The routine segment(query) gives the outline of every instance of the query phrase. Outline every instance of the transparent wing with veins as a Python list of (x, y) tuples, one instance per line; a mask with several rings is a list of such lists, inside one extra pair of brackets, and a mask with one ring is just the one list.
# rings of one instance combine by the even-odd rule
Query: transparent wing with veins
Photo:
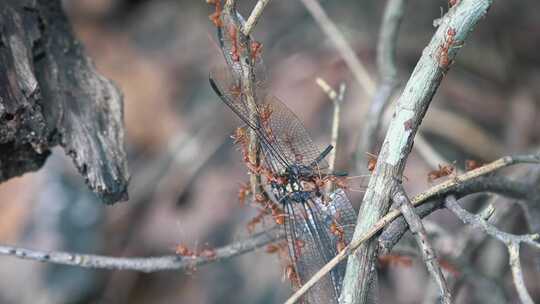
[[(347, 245), (351, 241), (356, 219), (356, 214), (342, 189), (338, 189), (330, 195), (331, 200), (328, 204), (322, 203), (320, 199), (309, 200), (305, 203), (287, 202), (284, 206), (287, 215), (284, 229), (289, 246), (289, 254), (300, 280), (301, 285), (309, 279), (338, 253), (338, 243), (341, 239), (331, 232), (331, 223), (335, 223), (344, 230), (344, 240)], [(321, 279), (306, 295), (307, 303), (337, 303), (339, 296), (347, 262), (342, 262), (328, 274)]]
[[(255, 130), (262, 143), (261, 144), (267, 160), (271, 168), (277, 172), (281, 172), (293, 164), (299, 164), (310, 167), (320, 154), (321, 150), (316, 147), (307, 131), (297, 116), (276, 97), (271, 95), (257, 96), (258, 100), (254, 107), (248, 104), (242, 93), (240, 81), (235, 79), (229, 69), (225, 67), (213, 69), (210, 74), (210, 84), (226, 105), (230, 107), (249, 127)], [(324, 169), (328, 166), (325, 160), (320, 160), (317, 164), (318, 169)]]
[(260, 109), (263, 108), (260, 104), (250, 105), (243, 94), (240, 81), (235, 78), (227, 67), (220, 67), (211, 70), (209, 79), (212, 87), (216, 93), (227, 106), (249, 127), (255, 131), (261, 142), (261, 146), (264, 152), (266, 161), (272, 170), (276, 172), (290, 165), (280, 152), (277, 146), (271, 144), (270, 134), (261, 125), (261, 118), (265, 115), (261, 113)]
[[(321, 268), (333, 255), (332, 245), (328, 236), (323, 230), (322, 223), (317, 213), (312, 211), (313, 202), (303, 203), (285, 203), (285, 210), (287, 214), (284, 227), (289, 248), (289, 255), (297, 273), (300, 284), (303, 284)], [(337, 303), (338, 296), (333, 281), (332, 274), (327, 274), (312, 287), (304, 297), (305, 302), (310, 304)]]
[[(263, 102), (264, 106), (270, 109), (271, 113), (268, 122), (269, 129), (275, 136), (277, 146), (289, 163), (300, 164), (308, 167), (321, 155), (321, 150), (315, 145), (306, 129), (298, 117), (282, 102), (277, 97), (270, 95), (266, 95)], [(328, 167), (327, 162), (323, 159), (316, 163), (320, 170)]]

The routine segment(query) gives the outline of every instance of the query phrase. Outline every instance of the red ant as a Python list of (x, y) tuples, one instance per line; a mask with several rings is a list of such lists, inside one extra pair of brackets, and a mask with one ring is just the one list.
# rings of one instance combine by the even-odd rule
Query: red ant
[(242, 91), (239, 85), (233, 85), (229, 90), (231, 95), (236, 98), (239, 98), (241, 96), (242, 92)]
[(343, 176), (328, 175), (323, 178), (331, 182), (336, 185), (337, 188), (346, 189), (348, 189), (348, 186), (347, 177)]
[(292, 283), (293, 287), (297, 288), (301, 286), (300, 280), (298, 275), (293, 265), (292, 264), (288, 264), (290, 265), (287, 265), (284, 271), (284, 279), (287, 278)]
[(241, 206), (242, 204), (242, 207), (245, 203), (246, 197), (249, 195), (250, 191), (250, 187), (249, 183), (242, 183), (238, 191), (238, 200)]
[(411, 257), (395, 254), (389, 254), (378, 257), (378, 260), (382, 267), (383, 266), (398, 266), (409, 267), (412, 265), (412, 261)]
[(252, 41), (250, 44), (250, 55), (252, 60), (255, 62), (258, 56), (259, 58), (262, 52), (262, 43), (261, 43), (257, 41)]
[(377, 155), (367, 152), (366, 152), (368, 159), (367, 168), (369, 172), (373, 172), (373, 171), (375, 168), (377, 163), (378, 157)]
[(451, 274), (456, 277), (460, 275), (460, 272), (458, 268), (454, 265), (447, 261), (447, 260), (441, 258), (439, 259), (438, 260), (440, 265), (443, 269)]
[(450, 27), (447, 31), (447, 36), (445, 41), (440, 47), (439, 45), (438, 58), (438, 63), (440, 68), (446, 69), (449, 65), (451, 60), (450, 59), (448, 53), (455, 41), (456, 30)]
[(263, 194), (261, 193), (257, 193), (255, 196), (255, 201), (260, 204), (264, 207), (267, 207), (267, 203), (269, 202), (268, 198)]
[(277, 244), (270, 244), (266, 246), (266, 252), (270, 254), (272, 254), (278, 252), (282, 249), (282, 246), (281, 246)]
[(452, 174), (454, 171), (454, 167), (450, 165), (443, 165), (445, 166), (438, 165), (438, 169), (436, 170), (430, 171), (428, 174), (428, 182), (432, 182), (436, 179)]
[(260, 106), (259, 116), (261, 123), (262, 126), (265, 131), (265, 132), (268, 136), (270, 142), (274, 141), (275, 139), (273, 135), (272, 129), (270, 128), (269, 121), (273, 112), (272, 106), (269, 104), (264, 104)]
[(336, 246), (337, 251), (340, 252), (345, 249), (346, 245), (347, 245), (345, 239), (345, 232), (342, 226), (341, 226), (335, 221), (333, 221), (329, 228), (330, 232), (338, 238), (337, 244)]
[(231, 135), (231, 137), (234, 141), (234, 144), (238, 144), (243, 145), (247, 143), (247, 133), (245, 128), (240, 127), (236, 129), (233, 135)]
[(205, 248), (207, 249), (203, 249), (198, 255), (198, 256), (210, 259), (215, 259), (217, 255), (217, 253), (215, 249), (211, 248)]
[(244, 163), (245, 163), (248, 168), (249, 171), (253, 173), (258, 175), (263, 169), (261, 165), (259, 165), (259, 166), (254, 163), (250, 161), (249, 157), (248, 146), (247, 131), (243, 128), (237, 128), (235, 131), (234, 135), (230, 137), (234, 139), (234, 144), (238, 144), (240, 145), (240, 149), (242, 153)]
[(459, 2), (459, 0), (450, 0), (448, 1), (449, 7), (452, 7), (458, 4)]
[(216, 27), (220, 27), (222, 26), (221, 13), (221, 0), (206, 0), (207, 3), (215, 5), (215, 12), (210, 15), (209, 14), (209, 19), (213, 22)]
[(270, 208), (271, 208), (271, 213), (273, 217), (276, 224), (279, 225), (283, 225), (285, 222), (285, 218), (286, 216), (281, 209), (276, 204), (272, 204)]
[(217, 253), (215, 249), (211, 248), (206, 248), (199, 252), (191, 250), (185, 245), (181, 243), (182, 244), (178, 244), (175, 248), (175, 253), (180, 256), (188, 257), (193, 258), (201, 257), (210, 259), (214, 259), (216, 257)]
[(302, 248), (306, 247), (305, 246), (305, 242), (301, 240), (298, 239), (294, 241), (294, 248), (296, 256), (300, 256), (301, 254)]
[(178, 255), (182, 256), (191, 257), (195, 256), (195, 253), (189, 249), (186, 245), (182, 244), (178, 244), (175, 248), (175, 253)]
[(267, 245), (265, 249), (266, 253), (271, 254), (277, 254), (279, 258), (283, 258), (287, 257), (288, 259), (288, 245), (287, 241), (283, 241), (276, 243)]
[(262, 210), (262, 211), (249, 221), (246, 227), (249, 233), (253, 233), (253, 232), (255, 229), (256, 225), (258, 225), (262, 220), (266, 214), (264, 210)]
[(239, 62), (240, 58), (239, 51), (238, 42), (237, 37), (238, 39), (237, 32), (237, 28), (232, 24), (231, 23), (228, 27), (228, 33), (231, 40), (231, 56), (233, 61), (238, 62)]
[(478, 161), (474, 160), (467, 160), (466, 159), (465, 164), (466, 171), (470, 171), (480, 167), (483, 165)]

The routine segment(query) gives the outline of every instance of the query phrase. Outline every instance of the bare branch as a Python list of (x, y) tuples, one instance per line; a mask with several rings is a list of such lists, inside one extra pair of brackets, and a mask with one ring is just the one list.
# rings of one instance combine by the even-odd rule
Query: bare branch
[[(540, 163), (540, 152), (533, 155), (511, 157), (513, 156), (507, 156), (478, 168), (467, 172), (452, 179), (435, 186), (421, 193), (413, 198), (412, 203), (415, 207), (427, 203), (430, 199), (444, 195), (449, 195), (453, 191), (466, 182), (474, 180), (479, 177), (483, 176), (501, 168), (519, 163), (522, 161), (529, 161), (533, 159), (539, 159), (535, 162)], [(391, 210), (368, 229), (360, 238), (353, 240), (350, 244), (323, 267), (288, 299), (284, 304), (291, 304), (296, 302), (306, 292), (321, 278), (332, 270), (338, 264), (345, 259), (352, 253), (370, 239), (401, 214), (401, 210)]]
[[(361, 135), (359, 142), (359, 147), (356, 151), (356, 168), (361, 172), (365, 171), (366, 164), (364, 152), (375, 152), (368, 146), (373, 146), (376, 140), (376, 135), (377, 131), (380, 127), (382, 115), (386, 106), (389, 102), (396, 85), (398, 81), (389, 79), (384, 80), (379, 87), (375, 90), (375, 83), (363, 65), (336, 26), (329, 18), (316, 0), (302, 0), (319, 25), (338, 50), (357, 81), (364, 89), (368, 97), (371, 97), (373, 106), (370, 106), (368, 117), (380, 117), (366, 122), (366, 126), (362, 129), (371, 135)], [(388, 29), (384, 31), (384, 42), (380, 42), (379, 46), (384, 48), (379, 52), (379, 56), (384, 56), (383, 65), (379, 65), (379, 70), (384, 72), (381, 77), (386, 76), (391, 69), (393, 62), (386, 60), (386, 56), (390, 56), (395, 45), (395, 38), (391, 35), (397, 35), (397, 27), (400, 24), (394, 18), (398, 15), (396, 10), (395, 12), (388, 13)], [(433, 150), (424, 139), (424, 145), (414, 146), (422, 156), (429, 157), (434, 155)], [(386, 8), (393, 11), (399, 8), (399, 3), (396, 3)], [(416, 136), (423, 139), (420, 133)], [(363, 141), (368, 140), (370, 143)], [(365, 128), (369, 125), (369, 129)], [(443, 161), (437, 163), (443, 163)]]
[[(451, 193), (459, 199), (470, 194), (484, 192), (489, 192), (499, 194), (511, 198), (528, 201), (532, 204), (540, 203), (540, 191), (533, 191), (530, 183), (519, 182), (502, 176), (486, 176), (465, 181), (460, 183), (449, 192), (445, 194)], [(380, 254), (388, 253), (408, 230), (408, 226), (403, 218), (398, 218), (387, 226), (378, 238)], [(420, 217), (424, 217), (430, 214), (436, 210), (444, 207), (440, 199), (441, 195), (433, 196), (420, 206), (416, 208), (416, 212)]]
[(449, 304), (451, 303), (451, 295), (447, 285), (446, 281), (442, 272), (434, 250), (431, 245), (425, 229), (419, 216), (415, 212), (413, 205), (407, 196), (403, 188), (400, 183), (392, 196), (393, 201), (399, 205), (399, 209), (409, 225), (409, 228), (413, 234), (422, 253), (423, 259), (429, 272), (435, 281), (439, 289), (441, 297), (442, 303)]
[(369, 96), (373, 95), (375, 89), (375, 85), (361, 61), (357, 57), (354, 51), (348, 43), (345, 38), (320, 5), (318, 1), (314, 0), (301, 0), (305, 7), (306, 7), (325, 34), (333, 43), (335, 47), (341, 55), (349, 68), (352, 72), (356, 80)]
[[(388, 211), (390, 204), (391, 183), (394, 178), (400, 178), (404, 170), (407, 158), (412, 148), (414, 137), (436, 91), (449, 67), (447, 62), (441, 60), (442, 54), (446, 60), (453, 60), (459, 49), (448, 46), (447, 53), (441, 54), (441, 46), (447, 45), (449, 41), (461, 44), (472, 30), (477, 23), (486, 13), (493, 0), (462, 0), (443, 17), (442, 22), (429, 44), (424, 50), (409, 80), (397, 102), (393, 118), (388, 129), (377, 163), (361, 205), (353, 239), (353, 242), (359, 241)], [(364, 245), (349, 258), (339, 303), (345, 304), (362, 303), (367, 301), (371, 274), (369, 270), (373, 268), (375, 261), (377, 246), (376, 242), (369, 242)]]
[(266, 6), (270, 1), (271, 0), (259, 0), (252, 11), (251, 14), (248, 19), (244, 25), (243, 30), (243, 34), (247, 36), (249, 36), (251, 32), (256, 25), (263, 11)]
[(224, 6), (224, 10), (230, 10), (234, 8), (236, 4), (236, 0), (226, 0)]
[[(333, 172), (335, 168), (335, 162), (338, 144), (339, 134), (340, 114), (341, 104), (343, 100), (346, 87), (345, 83), (341, 83), (338, 94), (323, 78), (317, 78), (316, 82), (321, 88), (328, 96), (333, 103), (333, 114), (332, 121), (331, 140), (331, 144), (334, 148), (330, 153), (328, 157), (328, 162), (329, 164), (328, 171)], [(331, 186), (330, 184), (327, 186)]]
[(450, 210), (463, 222), (483, 231), (484, 232), (492, 236), (508, 246), (514, 243), (525, 243), (537, 248), (540, 249), (540, 244), (538, 241), (540, 238), (540, 234), (520, 235), (516, 235), (504, 232), (490, 224), (481, 217), (470, 213), (457, 204), (456, 196), (450, 195), (445, 200), (446, 207)]
[(529, 304), (534, 303), (525, 286), (521, 267), (519, 259), (519, 251), (521, 243), (526, 243), (540, 250), (540, 244), (538, 241), (540, 238), (540, 234), (517, 235), (511, 234), (500, 230), (486, 221), (478, 215), (472, 214), (461, 207), (454, 196), (450, 195), (445, 200), (446, 207), (454, 213), (461, 221), (474, 227), (497, 239), (507, 246), (510, 258), (509, 257), (509, 262), (514, 280), (515, 285), (522, 303)]
[[(487, 299), (486, 303), (499, 304), (509, 303), (507, 295), (505, 294), (503, 286), (499, 284), (497, 279), (484, 274), (476, 270), (474, 266), (466, 259), (460, 258), (456, 258), (449, 256), (444, 256), (442, 260), (446, 261), (449, 265), (459, 271), (459, 276), (455, 277), (456, 281), (453, 288), (455, 298), (458, 298), (456, 290), (466, 281), (474, 287), (476, 292), (482, 295), (479, 299)], [(399, 244), (394, 249), (393, 247), (392, 252), (401, 256), (407, 256), (420, 259), (418, 251), (409, 245)], [(436, 298), (426, 296), (424, 299), (424, 303), (436, 303)]]
[(335, 103), (337, 101), (338, 97), (338, 93), (323, 79), (319, 77), (316, 78), (316, 83), (323, 91), (325, 93), (328, 95), (329, 99)]
[[(251, 39), (250, 35), (245, 35), (240, 29), (244, 28), (243, 20), (236, 9), (234, 0), (227, 0), (224, 6), (221, 15), (223, 26), (218, 28), (218, 38), (230, 33), (223, 33), (223, 27), (232, 27), (236, 32), (236, 41), (231, 43), (220, 38), (221, 49), (230, 70), (235, 72), (235, 77), (239, 78), (241, 86), (241, 90), (245, 99), (250, 115), (255, 115), (256, 102), (256, 98), (255, 69), (255, 60), (252, 60), (250, 51)], [(249, 128), (248, 133), (248, 157), (250, 162), (256, 166), (260, 164), (259, 142), (255, 131)], [(253, 200), (258, 193), (263, 192), (260, 175), (250, 173), (250, 183)], [(231, 55), (230, 49), (236, 49), (236, 53)]]
[(215, 250), (215, 256), (208, 256), (186, 257), (175, 255), (152, 257), (143, 257), (125, 258), (95, 255), (55, 251), (44, 251), (34, 250), (11, 246), (0, 246), (0, 254), (15, 257), (22, 259), (87, 268), (119, 270), (129, 270), (149, 273), (150, 272), (177, 270), (187, 269), (206, 264), (225, 260), (254, 250), (260, 247), (275, 241), (283, 237), (280, 229), (275, 229), (268, 232), (259, 233), (248, 239), (219, 248)]
[(509, 262), (513, 277), (514, 283), (521, 301), (524, 304), (535, 304), (531, 297), (526, 288), (522, 271), (522, 268), (520, 262), (520, 257), (519, 252), (520, 248), (519, 243), (513, 242), (508, 246), (509, 258)]

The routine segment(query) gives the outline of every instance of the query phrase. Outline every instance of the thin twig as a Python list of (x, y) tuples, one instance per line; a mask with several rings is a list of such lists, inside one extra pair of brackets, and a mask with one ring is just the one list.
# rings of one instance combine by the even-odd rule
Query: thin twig
[[(239, 13), (237, 12), (234, 1), (228, 0), (224, 6), (221, 15), (223, 26), (218, 28), (218, 36), (227, 35), (231, 34), (225, 33), (223, 27), (227, 27), (232, 26), (232, 28), (238, 30), (236, 34), (236, 41), (226, 42), (233, 45), (225, 45), (226, 41), (222, 39), (221, 44), (222, 51), (231, 72), (235, 73), (235, 77), (240, 80), (242, 94), (246, 103), (247, 108), (249, 109), (250, 119), (255, 120), (256, 110), (256, 86), (255, 82), (261, 80), (255, 78), (255, 60), (252, 60), (252, 55), (250, 50), (251, 38), (249, 35), (244, 35), (241, 30), (245, 25)], [(248, 161), (256, 166), (260, 165), (260, 153), (258, 137), (253, 129), (248, 128)], [(261, 178), (259, 174), (250, 174), (250, 184), (252, 197), (254, 201), (258, 193), (264, 192), (261, 182)], [(239, 58), (234, 58), (229, 49), (236, 49), (236, 55)]]
[(519, 251), (521, 243), (526, 243), (540, 250), (540, 244), (538, 241), (540, 238), (540, 234), (515, 235), (500, 230), (486, 221), (478, 215), (472, 214), (461, 207), (453, 195), (448, 195), (445, 200), (446, 207), (450, 210), (463, 222), (470, 225), (475, 228), (479, 229), (500, 241), (508, 247), (508, 251), (510, 256), (509, 261), (515, 285), (522, 303), (529, 304), (534, 303), (525, 286), (521, 266), (519, 259)]
[[(536, 213), (529, 211), (540, 205), (540, 188), (536, 187), (540, 181), (540, 166), (534, 167), (522, 168), (514, 169), (510, 175), (511, 179), (492, 176), (484, 178), (490, 181), (494, 179), (499, 179), (501, 187), (508, 186), (519, 191), (505, 191), (501, 193), (494, 191), (494, 193), (501, 194), (506, 198), (518, 200), (516, 201), (523, 209), (523, 213), (527, 217), (539, 218)], [(485, 242), (488, 235), (484, 234), (479, 235), (473, 232), (474, 228), (470, 226), (466, 226), (461, 232), (457, 233), (459, 242), (453, 251), (452, 255), (464, 259), (471, 259), (471, 257), (481, 254), (477, 252)], [(511, 213), (515, 211), (515, 203), (502, 198), (498, 196), (492, 196), (484, 205), (489, 207), (485, 207), (484, 211), (477, 213), (483, 218), (491, 224), (496, 225), (503, 222), (510, 224), (507, 219), (512, 218)], [(503, 206), (499, 206), (496, 211), (492, 216), (489, 211), (494, 209), (489, 208), (498, 200), (508, 203)], [(529, 225), (529, 231), (540, 231), (537, 227)], [(482, 213), (487, 210), (489, 218), (482, 216)], [(515, 183), (521, 183), (524, 186), (519, 186)], [(459, 195), (455, 195), (457, 199), (460, 199)], [(394, 221), (390, 226), (394, 225)]]
[(236, 3), (236, 0), (226, 0), (225, 3), (225, 4), (223, 9), (225, 10), (229, 10), (235, 7)]
[(251, 32), (256, 25), (261, 16), (263, 11), (266, 6), (270, 1), (271, 0), (259, 0), (252, 11), (243, 28), (243, 34), (247, 36), (249, 36)]
[(331, 140), (331, 145), (335, 148), (329, 153), (328, 160), (329, 166), (328, 168), (329, 172), (333, 172), (335, 168), (335, 162), (337, 151), (339, 135), (340, 116), (340, 112), (341, 104), (343, 100), (346, 87), (345, 83), (341, 83), (338, 94), (323, 78), (317, 78), (316, 82), (321, 88), (328, 96), (333, 103), (333, 115), (332, 119)]
[(509, 258), (509, 262), (512, 273), (513, 279), (520, 299), (523, 304), (535, 304), (531, 297), (526, 288), (522, 271), (522, 268), (520, 262), (520, 256), (519, 252), (520, 248), (519, 243), (513, 242), (508, 246)]
[[(363, 64), (357, 56), (352, 48), (347, 42), (336, 26), (329, 18), (316, 0), (301, 0), (327, 36), (334, 44), (336, 48), (341, 55), (357, 81), (365, 90), (368, 97), (377, 100), (370, 108), (369, 113), (381, 113), (367, 116), (382, 116), (384, 109), (389, 102), (396, 85), (398, 81), (389, 78), (381, 83), (381, 86), (375, 89), (375, 82), (367, 72)], [(373, 133), (373, 135), (361, 135), (359, 142), (359, 147), (356, 151), (356, 167), (359, 173), (365, 171), (366, 165), (364, 152), (374, 152), (372, 148), (367, 148), (376, 142), (376, 135), (381, 123), (381, 118), (365, 123), (371, 126), (369, 129), (363, 128), (364, 132)], [(388, 30), (385, 30), (384, 42), (378, 44), (385, 49), (378, 54), (388, 56), (394, 52), (397, 36), (395, 38), (391, 35), (397, 35), (397, 27), (400, 23), (392, 18), (399, 13), (395, 11), (395, 15), (389, 13), (389, 19), (392, 23), (388, 25)], [(380, 77), (385, 76), (392, 62), (385, 59), (383, 65), (379, 65), (379, 70), (386, 73)], [(423, 149), (426, 145), (413, 147), (423, 156), (430, 153), (434, 149)], [(393, 9), (398, 7), (397, 3), (388, 8)], [(370, 141), (372, 143), (365, 143), (364, 140)], [(416, 137), (423, 137), (419, 133)]]
[[(540, 163), (540, 151), (539, 153), (530, 155), (511, 156), (507, 156), (458, 176), (454, 179), (448, 180), (421, 193), (413, 198), (412, 203), (414, 206), (418, 206), (428, 201), (432, 198), (444, 194), (449, 194), (453, 189), (466, 182), (495, 171), (504, 167), (520, 163)], [(374, 224), (359, 238), (353, 241), (343, 250), (316, 273), (284, 303), (289, 304), (295, 303), (298, 300), (320, 279), (334, 268), (338, 264), (345, 259), (358, 248), (384, 228), (389, 223), (401, 215), (401, 210), (392, 210)]]
[(339, 93), (337, 98), (333, 103), (334, 107), (333, 112), (332, 126), (331, 135), (331, 144), (336, 148), (331, 152), (334, 152), (330, 155), (329, 159), (331, 166), (331, 172), (333, 172), (335, 168), (335, 163), (337, 152), (338, 142), (339, 138), (340, 120), (341, 105), (343, 101), (346, 89), (346, 84), (341, 82), (339, 89)]
[(325, 93), (328, 95), (329, 99), (335, 103), (338, 97), (338, 93), (323, 79), (319, 77), (317, 77), (315, 81), (316, 81), (316, 83), (323, 91)]
[[(457, 279), (457, 284), (461, 284), (465, 281), (469, 281), (473, 286), (478, 287), (476, 292), (482, 292), (487, 295), (484, 299), (488, 299), (491, 301), (485, 301), (486, 303), (495, 304), (501, 304), (509, 302), (504, 292), (504, 288), (499, 284), (497, 283), (497, 279), (484, 274), (476, 270), (474, 266), (470, 262), (470, 260), (459, 258), (455, 258), (451, 256), (444, 256), (443, 260), (447, 262), (449, 266), (453, 267), (457, 271), (459, 272), (459, 276), (451, 276), (455, 279)], [(401, 243), (392, 249), (392, 253), (402, 256), (407, 256), (413, 258), (420, 258), (418, 251), (409, 245)], [(437, 303), (432, 299), (425, 298), (424, 303)], [(455, 285), (452, 289), (456, 298), (458, 297), (455, 292)]]
[(147, 273), (161, 271), (180, 270), (192, 268), (198, 266), (231, 258), (251, 251), (255, 249), (275, 241), (283, 237), (280, 229), (276, 229), (267, 232), (263, 232), (245, 240), (241, 241), (219, 248), (215, 250), (215, 256), (205, 256), (186, 257), (175, 255), (152, 257), (139, 257), (127, 258), (75, 253), (56, 251), (46, 251), (34, 250), (11, 246), (0, 246), (0, 255), (4, 255), (16, 257), (22, 259), (87, 268), (118, 270), (125, 270), (138, 271)]
[(422, 254), (424, 262), (426, 265), (429, 272), (435, 281), (439, 289), (441, 297), (442, 303), (449, 304), (451, 303), (451, 295), (434, 250), (430, 242), (426, 231), (419, 216), (415, 212), (414, 207), (407, 196), (403, 188), (400, 183), (396, 188), (396, 190), (392, 196), (393, 201), (398, 204), (400, 210), (407, 222), (411, 231), (415, 238)]
[[(488, 175), (470, 180), (460, 183), (450, 191), (455, 197), (460, 198), (475, 193), (489, 192), (501, 195), (505, 197), (510, 198), (527, 201), (531, 204), (536, 204), (540, 202), (540, 190), (535, 191), (530, 183), (517, 181), (501, 176)], [(385, 228), (378, 238), (379, 248), (379, 254), (386, 254), (391, 250), (408, 230), (407, 224), (403, 218), (397, 218)], [(434, 196), (414, 210), (422, 218), (445, 206), (440, 201), (441, 196), (448, 194), (443, 192), (441, 195)]]
[(359, 60), (354, 51), (347, 42), (345, 38), (320, 5), (318, 1), (314, 0), (301, 0), (302, 2), (322, 29), (328, 38), (330, 38), (336, 48), (353, 74), (356, 80), (369, 96), (373, 95), (375, 89), (375, 85), (361, 61)]

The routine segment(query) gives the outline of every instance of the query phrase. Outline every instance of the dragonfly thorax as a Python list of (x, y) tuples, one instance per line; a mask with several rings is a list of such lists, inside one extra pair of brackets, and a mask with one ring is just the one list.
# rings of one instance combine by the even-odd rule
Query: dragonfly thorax
[(277, 198), (283, 202), (288, 201), (301, 202), (305, 202), (311, 198), (314, 194), (312, 189), (306, 189), (304, 186), (306, 182), (310, 182), (313, 178), (313, 171), (311, 168), (304, 165), (290, 165), (282, 175), (284, 183), (272, 183), (272, 187)]
[(298, 181), (302, 180), (311, 179), (313, 175), (313, 169), (310, 167), (303, 165), (293, 164), (288, 167), (285, 172), (289, 181)]

